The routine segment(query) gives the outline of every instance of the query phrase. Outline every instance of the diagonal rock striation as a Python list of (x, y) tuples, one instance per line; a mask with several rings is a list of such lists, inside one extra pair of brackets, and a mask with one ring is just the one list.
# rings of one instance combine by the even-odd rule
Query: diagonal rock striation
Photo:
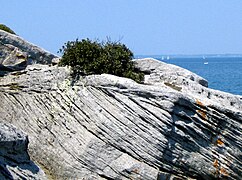
[(73, 79), (69, 68), (39, 64), (33, 64), (20, 71), (11, 72), (0, 78), (1, 121), (13, 124), (27, 133), (29, 137), (29, 153), (32, 159), (41, 166), (49, 178), (56, 179), (170, 179), (176, 178), (181, 179), (240, 179), (242, 166), (242, 155), (241, 151), (242, 145), (241, 127), (242, 117), (242, 97), (207, 88), (208, 84), (206, 80), (184, 69), (157, 61), (153, 59), (141, 59), (135, 61), (137, 68), (146, 73), (145, 84), (139, 84), (129, 79), (106, 74), (81, 77)]

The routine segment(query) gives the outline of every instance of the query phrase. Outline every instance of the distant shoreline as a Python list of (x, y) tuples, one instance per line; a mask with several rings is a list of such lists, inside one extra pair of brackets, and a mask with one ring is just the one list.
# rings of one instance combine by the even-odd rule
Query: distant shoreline
[(193, 55), (173, 54), (175, 55), (167, 54), (162, 54), (160, 55), (135, 55), (135, 58), (142, 58), (149, 57), (156, 58), (167, 57), (169, 56), (171, 58), (201, 58), (205, 57), (212, 58), (242, 58), (242, 54), (203, 54)]

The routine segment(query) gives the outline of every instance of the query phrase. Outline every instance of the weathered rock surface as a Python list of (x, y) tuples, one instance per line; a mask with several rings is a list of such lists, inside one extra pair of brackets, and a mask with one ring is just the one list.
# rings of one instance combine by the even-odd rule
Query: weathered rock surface
[[(131, 178), (154, 179), (160, 176), (165, 176), (160, 172), (168, 172), (167, 176), (173, 175), (206, 179), (218, 177), (229, 177), (237, 180), (241, 175), (241, 124), (242, 118), (241, 109), (241, 97), (209, 89), (197, 84), (197, 89), (203, 88), (210, 93), (211, 100), (204, 95), (179, 91), (165, 85), (140, 85), (129, 79), (117, 77), (110, 75), (94, 75), (85, 77), (75, 82), (70, 79), (70, 69), (53, 66), (51, 67), (44, 65), (32, 65), (17, 74), (13, 73), (0, 79), (0, 97), (2, 101), (0, 109), (2, 119), (15, 125), (29, 133), (30, 143), (30, 153), (34, 160), (41, 164), (52, 177), (57, 179), (66, 177), (71, 178), (83, 177), (90, 178)], [(233, 100), (233, 105), (226, 106), (223, 104), (231, 104), (228, 100)]]
[(146, 80), (145, 78), (146, 83), (153, 84), (159, 84), (163, 82), (168, 83), (168, 82), (173, 84), (174, 85), (180, 84), (187, 85), (190, 83), (188, 82), (193, 82), (201, 84), (203, 86), (208, 87), (208, 81), (203, 78), (185, 69), (172, 64), (168, 64), (151, 58), (147, 58), (143, 59), (138, 59), (134, 60), (134, 61), (136, 65), (137, 69), (144, 72), (150, 76), (146, 76)]
[(1, 76), (9, 71), (20, 70), (24, 69), (28, 65), (37, 63), (44, 64), (51, 64), (53, 59), (58, 57), (42, 49), (37, 46), (30, 43), (24, 40), (20, 37), (16, 35), (8, 33), (2, 30), (0, 30), (0, 64)]
[(209, 103), (214, 103), (218, 105), (223, 106), (230, 108), (242, 109), (241, 96), (238, 96), (223, 92), (207, 88), (208, 84), (207, 80), (183, 68), (179, 67), (175, 65), (169, 64), (150, 58), (140, 59), (135, 60), (136, 66), (138, 69), (146, 73), (145, 79), (144, 83), (156, 86), (166, 86), (177, 91), (181, 92), (186, 93), (193, 96), (194, 98), (201, 99), (208, 104)]
[(2, 123), (0, 123), (0, 180), (9, 179), (46, 179), (46, 177), (43, 171), (31, 161), (27, 152), (28, 140), (27, 136), (21, 131), (17, 129), (11, 125)]
[(32, 159), (43, 167), (50, 178), (57, 179), (170, 179), (177, 177), (184, 179), (188, 178), (199, 179), (212, 179), (217, 178), (240, 179), (242, 167), (242, 155), (241, 151), (242, 145), (241, 127), (242, 117), (242, 97), (207, 88), (207, 81), (186, 70), (150, 59), (137, 60), (136, 67), (147, 73), (145, 84), (138, 84), (132, 80), (105, 74), (101, 75), (92, 75), (78, 79), (71, 79), (69, 68), (36, 64), (27, 66), (24, 70), (10, 73), (0, 78), (0, 97), (1, 101), (0, 110), (2, 121), (11, 123), (29, 134), (29, 152)]

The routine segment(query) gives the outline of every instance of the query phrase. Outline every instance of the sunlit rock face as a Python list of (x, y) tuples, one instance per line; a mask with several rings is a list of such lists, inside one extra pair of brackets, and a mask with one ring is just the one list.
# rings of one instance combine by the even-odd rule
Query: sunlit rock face
[(136, 68), (146, 73), (144, 84), (139, 84), (129, 79), (106, 74), (85, 76), (78, 79), (71, 76), (70, 68), (46, 65), (40, 61), (36, 60), (37, 64), (28, 65), (24, 70), (11, 72), (0, 78), (1, 120), (13, 124), (27, 133), (29, 138), (29, 153), (34, 162), (38, 163), (49, 177), (53, 179), (76, 179), (80, 178), (93, 179), (171, 179), (175, 178), (208, 179), (220, 178), (237, 179), (241, 177), (241, 147), (242, 138), (241, 134), (242, 110), (242, 97), (207, 88), (208, 84), (206, 80), (184, 69), (152, 59), (135, 60)]

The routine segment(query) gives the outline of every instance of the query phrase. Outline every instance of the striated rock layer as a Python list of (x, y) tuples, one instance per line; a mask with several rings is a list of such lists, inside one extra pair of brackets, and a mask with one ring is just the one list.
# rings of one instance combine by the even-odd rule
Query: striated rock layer
[(23, 71), (11, 72), (0, 78), (1, 120), (13, 124), (27, 133), (30, 141), (29, 150), (31, 158), (41, 166), (51, 179), (61, 179), (169, 179), (178, 178), (209, 179), (220, 178), (237, 179), (241, 178), (242, 160), (241, 150), (242, 146), (241, 126), (242, 118), (242, 97), (207, 88), (208, 84), (206, 80), (188, 71), (173, 65), (166, 64), (153, 59), (141, 59), (135, 61), (136, 67), (146, 73), (144, 84), (138, 84), (132, 80), (107, 74), (86, 76), (73, 79), (70, 75), (70, 68), (37, 64), (28, 66)]

